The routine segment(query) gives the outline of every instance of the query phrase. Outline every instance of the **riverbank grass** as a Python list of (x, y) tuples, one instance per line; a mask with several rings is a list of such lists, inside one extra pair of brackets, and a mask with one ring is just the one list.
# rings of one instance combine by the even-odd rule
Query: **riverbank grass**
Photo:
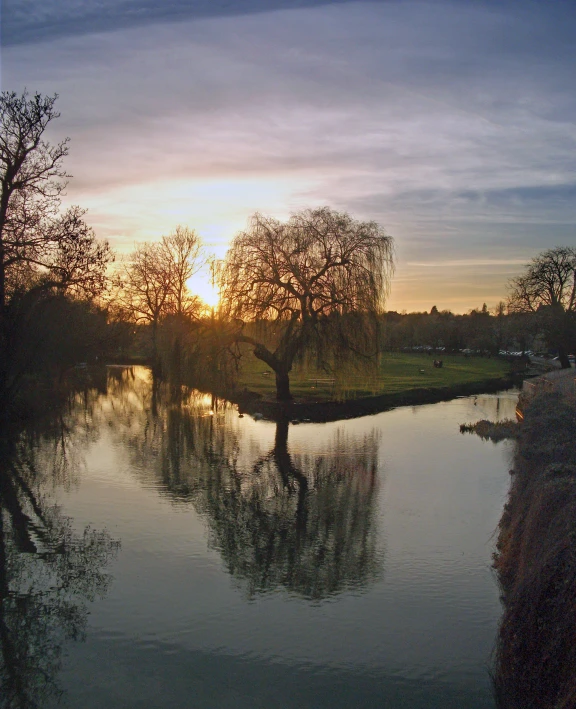
[[(319, 401), (348, 400), (385, 394), (393, 394), (421, 388), (430, 389), (477, 383), (505, 377), (509, 374), (510, 368), (508, 362), (495, 358), (469, 357), (454, 355), (441, 356), (443, 365), (440, 369), (433, 366), (434, 357), (418, 354), (384, 353), (377, 371), (364, 373), (355, 369), (331, 374), (309, 367), (295, 367), (291, 374), (291, 392), (296, 399), (306, 402)], [(242, 360), (239, 382), (239, 386), (262, 395), (267, 400), (275, 397), (275, 373), (266, 365), (248, 351)]]

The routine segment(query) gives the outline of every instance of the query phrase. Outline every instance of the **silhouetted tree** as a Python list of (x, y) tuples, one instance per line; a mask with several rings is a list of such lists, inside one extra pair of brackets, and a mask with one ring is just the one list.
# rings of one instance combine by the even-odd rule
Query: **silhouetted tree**
[(30, 96), (26, 91), (20, 96), (13, 92), (3, 92), (0, 96), (0, 397), (3, 407), (13, 392), (15, 379), (21, 376), (23, 363), (14, 358), (21, 333), (41, 317), (44, 304), (54, 296), (93, 297), (101, 292), (105, 284), (106, 269), (113, 256), (107, 243), (97, 241), (92, 230), (84, 221), (85, 211), (73, 206), (64, 213), (60, 213), (60, 196), (66, 184), (62, 163), (68, 151), (67, 139), (53, 146), (45, 140), (44, 134), (50, 122), (60, 115), (53, 109), (57, 97)]
[(393, 268), (393, 241), (376, 222), (361, 222), (327, 208), (297, 212), (285, 223), (259, 214), (253, 216), (247, 229), (236, 236), (226, 258), (221, 279), (223, 311), (229, 318), (268, 325), (266, 343), (243, 331), (236, 338), (253, 346), (254, 355), (272, 368), (276, 375), (277, 399), (291, 399), (289, 375), (296, 357), (312, 351), (321, 366), (330, 367), (334, 358), (348, 358), (353, 355), (369, 358), (378, 352), (378, 317), (382, 311)]
[(11, 296), (24, 291), (55, 288), (60, 290), (95, 293), (102, 289), (105, 269), (111, 257), (107, 242), (97, 242), (92, 231), (83, 220), (85, 212), (77, 207), (71, 207), (64, 215), (60, 214), (60, 195), (65, 186), (62, 162), (68, 152), (67, 139), (54, 146), (44, 140), (44, 133), (49, 123), (60, 115), (53, 109), (57, 97), (30, 96), (25, 92), (20, 96), (12, 92), (3, 92), (0, 96), (0, 312), (3, 316)]
[(115, 307), (134, 322), (143, 322), (150, 325), (152, 333), (152, 354), (154, 367), (158, 368), (158, 329), (163, 319), (170, 315), (180, 318), (197, 317), (200, 307), (199, 298), (190, 292), (188, 281), (199, 269), (203, 262), (201, 242), (196, 232), (186, 227), (179, 226), (171, 235), (162, 237), (160, 242), (145, 243), (138, 245), (116, 276)]
[(138, 246), (130, 256), (122, 271), (118, 276), (117, 284), (118, 288), (115, 294), (116, 305), (121, 307), (129, 318), (136, 322), (144, 322), (150, 325), (152, 333), (152, 349), (153, 365), (157, 366), (158, 356), (157, 334), (161, 318), (166, 315), (171, 291), (171, 283), (167, 276), (168, 266), (159, 243), (145, 243)]
[(568, 354), (576, 339), (576, 249), (568, 247), (557, 247), (545, 251), (537, 256), (526, 266), (525, 273), (513, 279), (510, 284), (509, 307), (511, 312), (537, 314), (550, 346), (557, 349), (562, 367), (570, 368)]
[(196, 231), (187, 227), (178, 225), (172, 234), (163, 237), (160, 246), (168, 269), (171, 291), (168, 305), (169, 311), (177, 316), (188, 316), (197, 317), (200, 306), (199, 298), (190, 291), (189, 281), (200, 269), (205, 264), (205, 259), (200, 238)]
[(116, 340), (116, 332), (108, 326), (106, 313), (95, 304), (62, 296), (55, 295), (42, 303), (41, 312), (19, 329), (18, 334), (12, 341), (11, 361), (19, 366), (13, 366), (10, 382), (12, 388), (17, 388), (22, 378), (27, 376), (29, 372), (34, 372), (34, 386), (44, 385), (51, 387), (79, 362), (95, 362), (104, 355)]
[(507, 304), (503, 301), (501, 301), (494, 307), (493, 314), (495, 318), (495, 326), (494, 330), (495, 338), (495, 351), (498, 352), (502, 349), (505, 339), (505, 328), (507, 309)]
[(495, 344), (495, 333), (493, 320), (485, 304), (480, 308), (471, 310), (468, 315), (463, 321), (463, 333), (468, 347), (477, 350), (493, 352)]

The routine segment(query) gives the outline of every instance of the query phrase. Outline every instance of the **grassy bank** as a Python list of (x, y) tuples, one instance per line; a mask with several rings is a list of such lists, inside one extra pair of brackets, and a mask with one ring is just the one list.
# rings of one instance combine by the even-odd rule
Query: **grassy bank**
[[(442, 368), (434, 368), (433, 363), (434, 357), (419, 354), (386, 353), (382, 357), (378, 370), (372, 374), (353, 370), (333, 375), (313, 368), (295, 368), (291, 374), (291, 388), (293, 396), (299, 401), (306, 403), (321, 401), (344, 401), (376, 396), (403, 393), (416, 389), (441, 389), (502, 378), (508, 375), (510, 367), (508, 363), (500, 359), (449, 355), (438, 357), (443, 363)], [(268, 399), (273, 399), (275, 395), (275, 379), (272, 370), (248, 352), (242, 362), (239, 385)]]
[(496, 652), (495, 683), (499, 707), (510, 709), (568, 709), (576, 707), (576, 428), (576, 407), (574, 401), (555, 393), (536, 397), (526, 409), (515, 456), (512, 486), (500, 525), (495, 564), (503, 592), (504, 610)]
[(241, 411), (275, 420), (288, 418), (294, 421), (331, 421), (376, 413), (399, 406), (432, 403), (460, 396), (497, 391), (510, 386), (513, 382), (508, 363), (497, 359), (443, 356), (443, 368), (434, 368), (432, 356), (406, 354), (388, 354), (383, 357), (378, 371), (374, 373), (346, 372), (331, 378), (325, 373), (311, 369), (294, 371), (291, 375), (291, 387), (295, 401), (276, 403), (274, 373), (255, 358), (245, 358), (238, 388), (233, 392), (225, 392), (221, 395), (238, 403)]

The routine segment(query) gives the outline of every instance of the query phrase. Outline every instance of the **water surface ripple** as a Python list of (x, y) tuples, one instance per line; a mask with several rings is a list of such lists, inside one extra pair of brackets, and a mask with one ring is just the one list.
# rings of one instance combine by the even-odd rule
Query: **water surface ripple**
[(199, 393), (167, 392), (154, 386), (145, 368), (110, 368), (105, 386), (85, 389), (67, 415), (65, 444), (57, 445), (58, 432), (48, 432), (27, 442), (42, 473), (43, 493), (65, 518), (75, 540), (87, 528), (101, 531), (100, 544), (117, 545), (91, 562), (77, 544), (91, 570), (110, 578), (97, 593), (87, 589), (86, 621), (81, 637), (56, 630), (49, 638), (60, 660), (52, 668), (55, 691), (38, 695), (42, 701), (12, 706), (123, 707), (337, 708), (358, 707), (486, 709), (494, 706), (488, 670), (500, 612), (497, 586), (490, 567), (496, 528), (509, 483), (510, 443), (493, 444), (459, 432), (460, 422), (514, 417), (515, 392), (466, 398), (426, 406), (402, 408), (364, 418), (324, 424), (276, 424), (239, 416), (233, 407)]

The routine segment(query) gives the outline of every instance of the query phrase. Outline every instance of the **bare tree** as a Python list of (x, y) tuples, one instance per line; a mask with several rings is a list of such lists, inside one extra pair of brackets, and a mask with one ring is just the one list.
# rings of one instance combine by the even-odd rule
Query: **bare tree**
[(53, 110), (57, 96), (44, 97), (39, 94), (32, 96), (25, 92), (20, 96), (13, 92), (3, 92), (0, 96), (0, 319), (4, 316), (12, 295), (34, 287), (36, 291), (57, 288), (61, 291), (71, 288), (91, 294), (102, 289), (105, 270), (112, 257), (108, 244), (96, 241), (93, 233), (84, 221), (84, 211), (75, 206), (60, 215), (60, 197), (66, 185), (66, 174), (61, 164), (68, 153), (68, 139), (53, 146), (44, 140), (44, 134), (50, 122), (60, 115)]
[(157, 360), (157, 334), (159, 324), (163, 316), (167, 313), (172, 284), (169, 278), (168, 267), (162, 247), (159, 242), (139, 244), (117, 275), (115, 297), (116, 303), (124, 312), (126, 316), (135, 322), (146, 323), (151, 326), (152, 334), (153, 360), (155, 365)]
[(133, 321), (147, 323), (151, 326), (153, 357), (154, 365), (158, 363), (158, 328), (163, 319), (169, 315), (188, 317), (196, 317), (199, 310), (199, 298), (190, 292), (188, 281), (198, 271), (202, 264), (202, 248), (200, 239), (196, 232), (186, 227), (178, 226), (175, 231), (158, 242), (139, 244), (116, 276), (115, 304)]
[(328, 368), (338, 359), (353, 355), (369, 357), (377, 353), (378, 341), (378, 315), (382, 312), (393, 269), (393, 241), (376, 222), (360, 222), (326, 207), (294, 214), (286, 223), (258, 214), (253, 215), (247, 230), (237, 235), (227, 255), (221, 276), (222, 305), (224, 313), (232, 319), (268, 324), (268, 346), (242, 330), (236, 335), (236, 339), (253, 345), (255, 356), (270, 366), (276, 374), (277, 399), (291, 399), (289, 375), (296, 358), (308, 352), (315, 353), (321, 366)]
[(16, 384), (27, 369), (27, 360), (18, 355), (24, 334), (39, 321), (41, 309), (51, 297), (70, 294), (91, 299), (104, 289), (108, 264), (114, 259), (109, 244), (96, 241), (93, 231), (84, 220), (85, 212), (76, 206), (61, 214), (60, 198), (66, 185), (66, 174), (61, 164), (68, 153), (68, 139), (53, 146), (43, 138), (48, 125), (59, 115), (53, 107), (58, 96), (46, 97), (39, 94), (29, 95), (25, 90), (21, 95), (11, 92), (0, 93), (0, 402), (4, 409), (14, 394)]
[(26, 92), (20, 96), (13, 92), (3, 92), (0, 98), (0, 308), (4, 309), (6, 298), (6, 270), (14, 264), (22, 262), (22, 253), (26, 248), (30, 232), (34, 233), (47, 215), (53, 215), (58, 209), (60, 195), (66, 184), (61, 179), (67, 176), (62, 167), (63, 158), (68, 154), (67, 139), (52, 147), (42, 139), (48, 124), (60, 115), (53, 109), (57, 97), (43, 97), (37, 94), (30, 98)]
[(183, 315), (196, 316), (199, 308), (199, 298), (190, 293), (189, 281), (200, 269), (204, 265), (205, 259), (203, 255), (201, 240), (196, 231), (187, 227), (178, 225), (172, 234), (163, 237), (160, 247), (163, 254), (163, 261), (168, 269), (170, 282), (170, 291), (169, 306), (172, 312), (177, 315)]
[(511, 313), (534, 313), (540, 316), (542, 326), (550, 346), (558, 350), (562, 368), (570, 368), (568, 353), (576, 340), (576, 249), (568, 247), (557, 247), (545, 251), (534, 258), (526, 267), (524, 274), (515, 278), (510, 282), (509, 309)]

